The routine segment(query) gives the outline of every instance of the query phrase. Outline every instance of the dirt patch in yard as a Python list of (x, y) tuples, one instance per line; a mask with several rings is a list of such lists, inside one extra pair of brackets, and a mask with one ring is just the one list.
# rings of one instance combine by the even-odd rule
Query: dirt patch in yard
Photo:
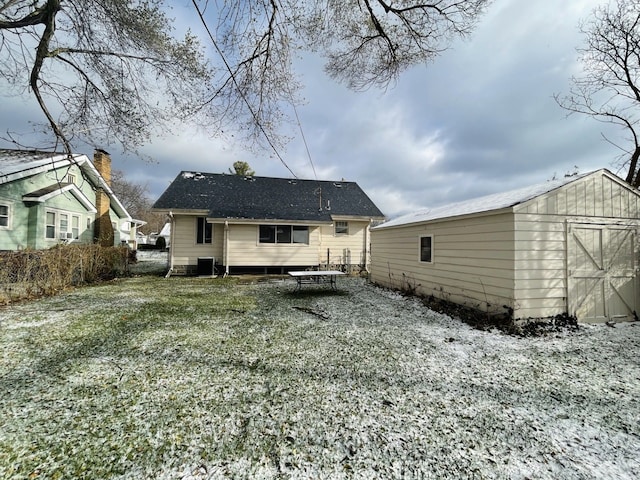
[(580, 328), (575, 317), (565, 314), (546, 319), (529, 319), (515, 322), (508, 314), (496, 315), (491, 315), (478, 309), (468, 307), (431, 296), (422, 298), (423, 304), (434, 311), (460, 320), (476, 329), (488, 331), (496, 329), (504, 333), (520, 336), (540, 336), (567, 330), (574, 331)]

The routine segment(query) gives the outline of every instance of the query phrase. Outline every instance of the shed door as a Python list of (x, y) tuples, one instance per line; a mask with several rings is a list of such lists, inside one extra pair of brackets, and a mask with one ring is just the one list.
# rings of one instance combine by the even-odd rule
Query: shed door
[(583, 322), (621, 321), (634, 319), (638, 303), (636, 283), (636, 266), (635, 258), (636, 228), (626, 226), (611, 226), (584, 224), (570, 224), (568, 230), (567, 254), (568, 272), (568, 294), (569, 312)]

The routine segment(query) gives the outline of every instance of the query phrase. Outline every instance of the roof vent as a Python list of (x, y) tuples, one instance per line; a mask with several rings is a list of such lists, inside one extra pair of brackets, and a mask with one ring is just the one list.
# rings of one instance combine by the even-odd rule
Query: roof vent
[(333, 185), (337, 188), (341, 188), (343, 185), (340, 183), (338, 183), (334, 182)]

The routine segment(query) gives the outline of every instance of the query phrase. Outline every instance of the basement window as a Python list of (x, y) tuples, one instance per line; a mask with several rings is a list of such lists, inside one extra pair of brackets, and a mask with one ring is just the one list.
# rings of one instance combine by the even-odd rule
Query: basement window
[(207, 222), (206, 217), (198, 217), (197, 221), (196, 244), (212, 244), (212, 236), (213, 224)]
[(427, 263), (433, 263), (433, 236), (431, 235), (419, 236), (419, 256), (420, 262)]

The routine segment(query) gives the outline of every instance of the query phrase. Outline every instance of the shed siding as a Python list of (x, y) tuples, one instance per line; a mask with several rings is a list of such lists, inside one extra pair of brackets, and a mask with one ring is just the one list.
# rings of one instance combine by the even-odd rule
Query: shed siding
[[(392, 288), (410, 289), (414, 284), (417, 294), (431, 295), (485, 310), (489, 302), (488, 311), (500, 311), (500, 304), (512, 308), (514, 319), (543, 318), (568, 313), (567, 247), (567, 225), (574, 222), (628, 226), (635, 229), (640, 217), (640, 197), (636, 191), (610, 177), (603, 171), (583, 178), (513, 207), (511, 213), (496, 211), (456, 218), (445, 218), (372, 231), (372, 280)], [(434, 265), (418, 263), (416, 241), (420, 234), (434, 234)]]
[[(371, 277), (374, 282), (394, 289), (413, 290), (419, 295), (433, 296), (455, 302), (465, 304), (491, 312), (505, 312), (504, 306), (512, 308), (513, 289), (514, 285), (513, 264), (515, 253), (513, 249), (515, 233), (511, 214), (505, 214), (412, 225), (395, 228), (372, 230), (372, 260)], [(433, 235), (433, 264), (427, 264), (419, 261), (418, 241), (421, 235)]]

